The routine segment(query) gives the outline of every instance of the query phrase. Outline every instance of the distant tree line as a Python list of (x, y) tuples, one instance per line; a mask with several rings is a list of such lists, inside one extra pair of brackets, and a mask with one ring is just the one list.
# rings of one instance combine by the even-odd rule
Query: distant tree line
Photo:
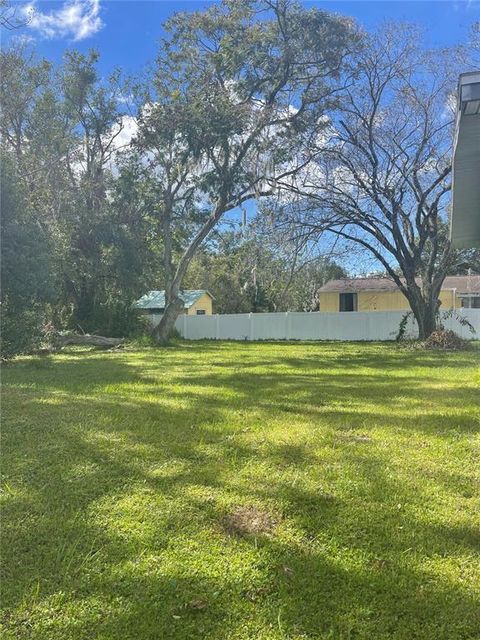
[[(465, 51), (427, 51), (414, 28), (395, 25), (367, 35), (351, 20), (287, 0), (225, 0), (204, 11), (177, 14), (167, 22), (154, 73), (147, 81), (126, 80), (117, 69), (106, 80), (98, 72), (98, 53), (68, 52), (60, 66), (41, 59), (24, 46), (9, 46), (0, 56), (2, 257), (2, 355), (26, 352), (40, 341), (44, 325), (122, 337), (139, 329), (131, 303), (148, 289), (166, 289), (167, 308), (155, 336), (159, 342), (168, 338), (179, 310), (181, 288), (207, 288), (215, 296), (217, 312), (318, 309), (317, 289), (327, 280), (346, 273), (323, 248), (331, 237), (363, 248), (400, 284), (425, 335), (433, 329), (439, 289), (446, 273), (479, 260), (474, 253), (457, 255), (450, 248), (446, 231), (449, 201), (453, 121), (452, 98), (459, 66), (466, 58)], [(243, 205), (255, 201), (257, 210), (251, 225), (243, 221)], [(420, 274), (423, 284), (418, 288), (414, 278)]]

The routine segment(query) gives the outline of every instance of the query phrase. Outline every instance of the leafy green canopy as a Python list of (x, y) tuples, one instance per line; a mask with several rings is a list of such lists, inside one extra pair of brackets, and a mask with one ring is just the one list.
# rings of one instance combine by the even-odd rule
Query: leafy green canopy
[[(308, 10), (296, 3), (242, 0), (234, 3), (227, 0), (201, 12), (175, 15), (166, 25), (168, 36), (161, 45), (153, 87), (142, 111), (139, 123), (138, 148), (157, 177), (159, 186), (158, 213), (164, 238), (167, 303), (166, 311), (158, 327), (158, 340), (165, 340), (181, 307), (178, 296), (191, 260), (225, 214), (248, 200), (272, 194), (279, 179), (293, 176), (310, 161), (307, 139), (325, 125), (325, 114), (335, 103), (335, 95), (346, 55), (357, 45), (358, 37), (352, 22), (316, 9)], [(174, 228), (187, 216), (192, 221), (191, 232), (181, 244), (179, 260), (175, 261), (171, 250)]]

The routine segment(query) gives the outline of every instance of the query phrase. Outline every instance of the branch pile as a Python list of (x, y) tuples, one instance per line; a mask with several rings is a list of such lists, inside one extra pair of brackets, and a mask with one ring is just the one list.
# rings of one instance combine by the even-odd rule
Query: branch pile
[(423, 348), (427, 349), (454, 350), (465, 350), (471, 348), (468, 342), (460, 337), (451, 330), (438, 329), (432, 333), (426, 340), (421, 343)]

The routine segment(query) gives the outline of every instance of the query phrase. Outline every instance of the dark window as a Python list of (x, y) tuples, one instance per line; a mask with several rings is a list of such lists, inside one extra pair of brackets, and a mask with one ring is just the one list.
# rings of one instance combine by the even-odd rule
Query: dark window
[(480, 308), (480, 296), (466, 296), (461, 298), (461, 306), (464, 308), (473, 308), (477, 309)]
[(206, 313), (207, 312), (203, 309), (197, 309), (196, 314), (197, 315), (205, 315)]
[(357, 310), (357, 293), (340, 293), (339, 296), (339, 310), (342, 312), (349, 312)]

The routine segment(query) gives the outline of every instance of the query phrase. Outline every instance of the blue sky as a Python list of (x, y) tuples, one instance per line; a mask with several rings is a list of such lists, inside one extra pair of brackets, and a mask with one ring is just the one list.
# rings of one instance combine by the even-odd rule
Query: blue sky
[[(191, 11), (200, 10), (214, 3), (204, 0), (173, 1), (169, 0), (67, 0), (47, 1), (37, 0), (31, 3), (15, 2), (19, 12), (23, 11), (30, 14), (30, 23), (22, 29), (3, 33), (3, 46), (12, 38), (28, 37), (40, 55), (59, 63), (66, 49), (75, 48), (85, 52), (94, 47), (100, 52), (100, 71), (105, 76), (116, 67), (121, 67), (128, 77), (141, 73), (155, 60), (159, 40), (162, 36), (162, 23), (176, 11)], [(404, 20), (420, 24), (425, 28), (427, 42), (434, 46), (448, 46), (466, 42), (472, 24), (480, 19), (480, 0), (440, 0), (410, 1), (352, 0), (348, 1), (328, 0), (304, 0), (305, 6), (315, 6), (353, 17), (368, 30), (386, 19)], [(359, 256), (353, 256), (346, 266), (354, 274), (367, 268), (359, 264)], [(246, 206), (250, 220), (255, 210), (255, 202), (249, 202)], [(231, 212), (228, 219), (236, 220), (238, 216)]]
[[(72, 0), (38, 1), (32, 3), (14, 2), (21, 12), (33, 9), (30, 25), (21, 30), (21, 34), (29, 36), (40, 54), (52, 60), (60, 60), (65, 50), (73, 47), (84, 51), (95, 47), (101, 54), (101, 70), (106, 73), (116, 66), (123, 68), (128, 75), (141, 71), (154, 61), (159, 39), (162, 35), (162, 23), (175, 11), (192, 11), (201, 9), (213, 3), (202, 0), (175, 1), (169, 0)], [(399, 19), (416, 22), (424, 26), (428, 42), (434, 45), (450, 45), (466, 41), (471, 24), (480, 18), (480, 0), (385, 1), (362, 1), (313, 0), (303, 2), (308, 6), (316, 6), (354, 17), (369, 30), (384, 19)], [(20, 31), (3, 33), (3, 45), (11, 38), (19, 36)]]

